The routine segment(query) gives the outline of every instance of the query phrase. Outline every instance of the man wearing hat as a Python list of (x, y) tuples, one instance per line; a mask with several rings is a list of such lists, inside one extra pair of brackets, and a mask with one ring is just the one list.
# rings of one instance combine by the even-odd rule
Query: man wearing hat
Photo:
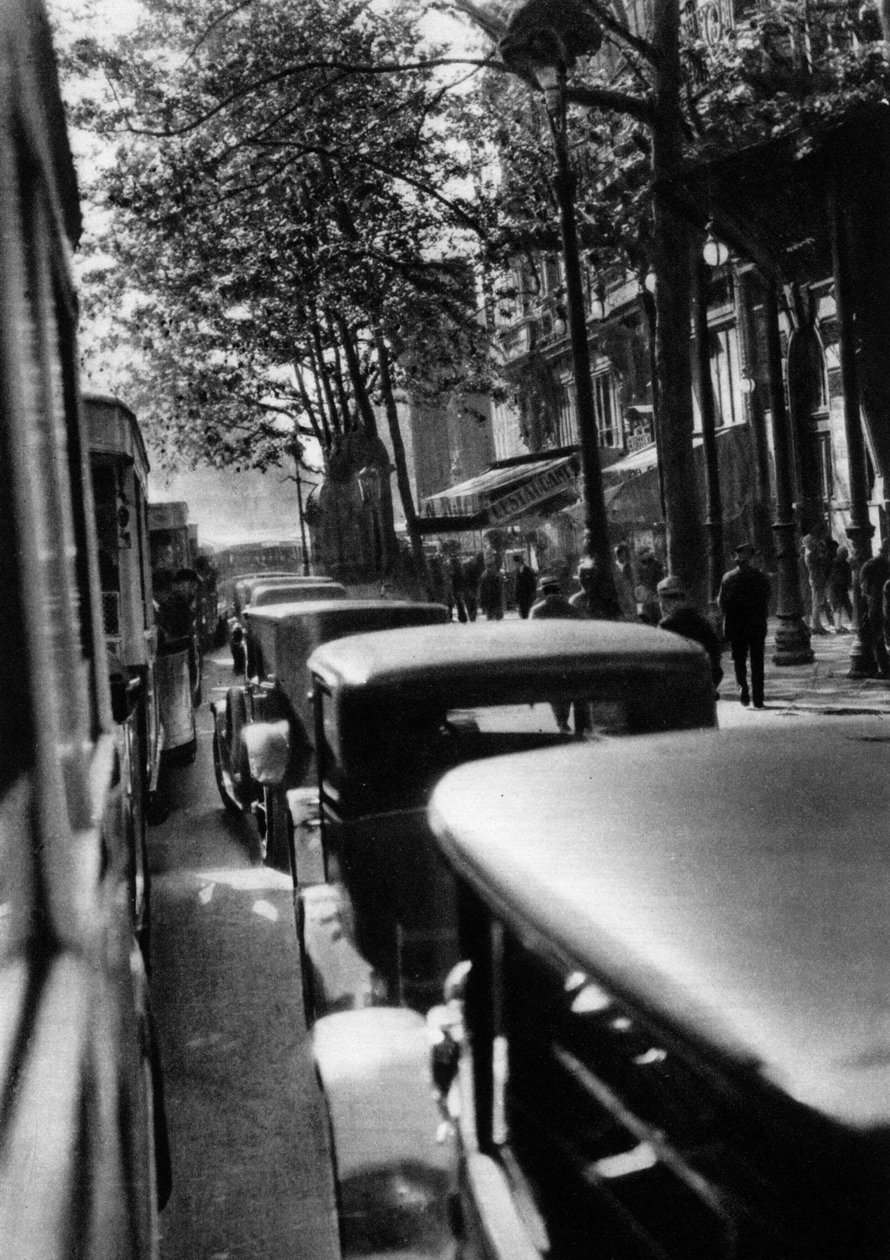
[[(553, 575), (544, 575), (539, 582), (542, 596), (532, 607), (529, 615), (530, 619), (580, 619), (581, 613), (574, 608), (562, 592), (559, 580)], [(556, 701), (551, 703), (559, 731), (565, 734), (570, 733), (570, 724), (571, 706), (569, 702)]]
[[(754, 708), (764, 708), (764, 650), (771, 588), (767, 577), (751, 564), (755, 549), (749, 542), (743, 542), (736, 547), (733, 554), (737, 566), (723, 575), (718, 595), (718, 604), (723, 615), (724, 637), (729, 640), (736, 678), (740, 691), (740, 702), (746, 706), (753, 701)], [(750, 654), (751, 685), (749, 693), (747, 673), (747, 662)]]
[(529, 615), (531, 619), (547, 619), (552, 618), (577, 619), (582, 615), (571, 605), (569, 600), (563, 595), (559, 579), (554, 575), (545, 575), (540, 580), (541, 597), (532, 607)]
[(713, 683), (716, 691), (723, 676), (721, 660), (722, 644), (710, 622), (691, 605), (686, 589), (680, 579), (675, 576), (668, 576), (658, 583), (657, 592), (662, 616), (658, 623), (659, 627), (699, 643), (706, 651), (710, 659)]

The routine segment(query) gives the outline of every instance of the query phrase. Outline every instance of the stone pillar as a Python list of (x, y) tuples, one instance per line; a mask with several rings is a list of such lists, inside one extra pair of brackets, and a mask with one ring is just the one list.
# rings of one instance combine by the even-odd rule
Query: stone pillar
[(835, 178), (830, 191), (830, 208), (835, 296), (839, 335), (839, 345), (845, 428), (849, 467), (851, 525), (846, 530), (851, 546), (851, 566), (853, 571), (852, 600), (854, 639), (850, 652), (850, 667), (848, 676), (854, 678), (874, 676), (877, 668), (871, 641), (871, 629), (867, 622), (867, 611), (860, 587), (859, 574), (862, 566), (871, 555), (871, 540), (874, 530), (869, 517), (864, 435), (861, 420), (858, 373), (856, 358), (856, 330), (850, 291), (851, 272), (849, 255), (848, 228), (842, 193)]
[(708, 320), (708, 292), (709, 270), (702, 257), (697, 240), (693, 262), (695, 281), (695, 344), (698, 368), (706, 492), (706, 518), (705, 522), (708, 566), (708, 599), (713, 614), (724, 568), (723, 516), (715, 426), (715, 404), (711, 368)]

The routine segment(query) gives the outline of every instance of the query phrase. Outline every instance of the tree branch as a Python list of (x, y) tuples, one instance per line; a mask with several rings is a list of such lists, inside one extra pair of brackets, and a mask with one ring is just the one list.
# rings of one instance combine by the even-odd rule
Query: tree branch
[(606, 88), (571, 85), (566, 90), (567, 99), (574, 104), (626, 114), (650, 125), (655, 121), (655, 114), (653, 102), (630, 94)]

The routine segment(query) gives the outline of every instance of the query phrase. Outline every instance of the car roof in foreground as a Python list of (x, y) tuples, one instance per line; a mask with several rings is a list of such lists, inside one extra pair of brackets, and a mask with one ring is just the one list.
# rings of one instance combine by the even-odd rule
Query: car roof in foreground
[(461, 871), (521, 932), (554, 941), (576, 966), (643, 1006), (656, 1022), (759, 1072), (796, 1100), (855, 1128), (886, 1127), (890, 1120), (890, 797), (887, 726), (851, 720), (851, 725), (668, 734), (493, 759), (452, 770), (435, 789), (431, 806), (433, 828)]
[(604, 621), (543, 619), (428, 626), (359, 635), (321, 646), (310, 658), (310, 667), (329, 683), (347, 686), (407, 685), (415, 678), (430, 687), (459, 673), (487, 678), (496, 669), (512, 670), (581, 669), (601, 664), (664, 668), (685, 662), (696, 664), (705, 657), (701, 647), (672, 633), (637, 624)]

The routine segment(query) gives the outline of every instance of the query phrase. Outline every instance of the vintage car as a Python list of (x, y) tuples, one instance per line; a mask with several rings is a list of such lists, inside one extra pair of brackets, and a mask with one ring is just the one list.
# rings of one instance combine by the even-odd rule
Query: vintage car
[(269, 605), (311, 600), (346, 598), (348, 593), (345, 587), (329, 579), (309, 580), (296, 579), (288, 582), (278, 581), (270, 583), (257, 583), (250, 592), (249, 601), (241, 612), (244, 617), (249, 616), (252, 611)]
[[(309, 658), (316, 717), (322, 844), (331, 890), (324, 899), (317, 889), (302, 895), (302, 941), (308, 1014), (365, 1003), (385, 989), (391, 1000), (424, 1010), (436, 1000), (445, 974), (458, 957), (454, 881), (436, 854), (425, 815), (430, 791), (451, 766), (509, 751), (543, 748), (573, 740), (716, 725), (714, 692), (704, 651), (689, 641), (657, 629), (624, 623), (552, 620), (463, 625), (444, 635), (438, 626), (357, 636), (321, 647)], [(329, 971), (330, 949), (312, 911), (320, 900), (336, 934), (352, 923), (356, 948), (375, 974), (366, 976), (362, 993), (349, 993)], [(503, 789), (494, 772), (476, 805), (482, 813), (497, 807)], [(340, 922), (329, 912), (335, 891), (341, 902)]]
[(309, 696), (311, 681), (306, 661), (319, 644), (366, 630), (445, 623), (448, 611), (441, 605), (392, 600), (351, 600), (344, 597), (343, 588), (332, 584), (335, 595), (316, 598), (252, 608), (247, 617), (248, 682), (229, 688), (224, 700), (212, 703), (214, 720), (213, 753), (216, 783), (226, 809), (255, 816), (268, 860), (286, 868), (293, 865), (293, 817), (300, 823), (314, 816), (315, 790), (301, 791), (311, 768), (315, 735)]
[(300, 584), (334, 584), (334, 580), (324, 575), (315, 575), (305, 576), (293, 573), (279, 572), (264, 573), (260, 572), (237, 577), (231, 581), (231, 607), (229, 615), (239, 618), (247, 606), (251, 604), (254, 590), (258, 586), (289, 586)]
[[(604, 747), (595, 757), (582, 747), (506, 758), (454, 770), (432, 794), (431, 823), (440, 851), (460, 886), (462, 980), (433, 1017), (438, 1043), (461, 1048), (450, 1113), (461, 1134), (466, 1254), (503, 1260), (595, 1254), (626, 1260), (657, 1256), (677, 1260), (812, 1260), (846, 1256), (869, 1260), (890, 1255), (890, 1053), (887, 964), (890, 953), (890, 848), (885, 841), (890, 802), (885, 724), (851, 719), (850, 725), (664, 736)], [(499, 785), (498, 801), (480, 810), (493, 778)]]

